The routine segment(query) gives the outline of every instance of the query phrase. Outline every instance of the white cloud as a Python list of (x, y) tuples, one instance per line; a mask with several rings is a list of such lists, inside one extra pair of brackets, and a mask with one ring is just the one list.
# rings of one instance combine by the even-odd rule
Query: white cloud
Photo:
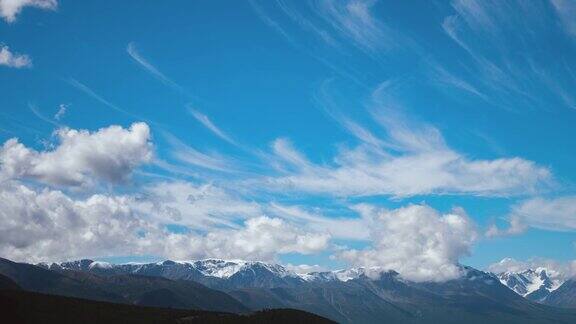
[(436, 131), (419, 134), (409, 131), (395, 136), (402, 136), (403, 146), (411, 150), (401, 154), (391, 155), (371, 145), (362, 144), (352, 149), (344, 149), (335, 157), (333, 165), (320, 165), (309, 162), (305, 156), (287, 144), (285, 140), (274, 142), (275, 154), (298, 169), (285, 175), (267, 178), (265, 183), (271, 189), (346, 196), (389, 195), (402, 197), (423, 194), (468, 194), (486, 196), (502, 196), (533, 193), (538, 191), (540, 187), (551, 181), (551, 174), (548, 169), (537, 165), (533, 162), (518, 157), (489, 160), (473, 160), (448, 148), (430, 145), (430, 137), (438, 137)]
[(259, 5), (257, 0), (248, 0), (251, 6), (255, 13), (264, 23), (284, 37), (289, 43), (295, 43), (290, 36), (280, 24), (269, 16), (265, 10)]
[(317, 252), (327, 248), (330, 236), (326, 234), (309, 231), (295, 226), (281, 219), (262, 216), (249, 218), (235, 229), (214, 229), (201, 233), (193, 231), (185, 234), (171, 233), (164, 229), (164, 225), (154, 219), (153, 215), (145, 213), (134, 207), (138, 202), (137, 198), (129, 196), (93, 195), (85, 199), (75, 199), (60, 191), (46, 189), (38, 190), (32, 189), (16, 181), (7, 181), (0, 184), (0, 255), (16, 260), (29, 261), (56, 261), (90, 256), (95, 257), (131, 255), (156, 255), (161, 257), (183, 259), (212, 257), (223, 258), (239, 258), (270, 261), (275, 260), (277, 255), (287, 253), (299, 253), (308, 254)]
[(510, 215), (518, 219), (518, 221), (526, 226), (548, 230), (567, 231), (576, 231), (576, 196), (566, 196), (548, 199), (538, 197), (521, 202), (513, 206)]
[(356, 45), (365, 50), (373, 51), (380, 48), (387, 48), (397, 46), (397, 40), (391, 35), (394, 35), (385, 24), (375, 18), (371, 11), (376, 1), (370, 0), (349, 0), (345, 1), (319, 1), (317, 10), (320, 14), (332, 27), (335, 30), (345, 37), (353, 41)]
[[(552, 106), (574, 108), (576, 100), (570, 90), (573, 84), (558, 73), (572, 68), (563, 61), (553, 62), (540, 56), (538, 51), (551, 37), (555, 37), (558, 31), (550, 27), (556, 25), (563, 25), (561, 32), (573, 33), (574, 23), (573, 17), (576, 7), (572, 1), (552, 0), (552, 6), (544, 1), (526, 1), (454, 0), (451, 5), (457, 14), (446, 17), (442, 24), (444, 31), (450, 38), (470, 55), (471, 61), (467, 65), (473, 72), (460, 79), (468, 84), (474, 84), (474, 88), (492, 105), (515, 111), (519, 109), (547, 109)], [(555, 21), (556, 14), (562, 23)], [(518, 52), (524, 53), (521, 57), (516, 56)]]
[(276, 4), (282, 12), (296, 23), (302, 28), (309, 34), (311, 33), (316, 35), (319, 39), (325, 42), (329, 45), (339, 48), (340, 45), (329, 32), (325, 29), (316, 25), (312, 20), (308, 19), (305, 15), (301, 14), (298, 10), (292, 7), (291, 4), (280, 1), (276, 1), (275, 5)]
[(308, 254), (319, 252), (327, 248), (330, 238), (329, 234), (306, 231), (277, 218), (271, 218), (264, 216), (248, 219), (245, 223), (245, 227), (240, 230), (217, 231), (208, 233), (204, 240), (204, 244), (207, 255), (229, 258), (238, 258), (256, 260), (272, 261), (279, 254), (293, 253)]
[(193, 109), (189, 109), (189, 111), (193, 116), (196, 120), (197, 120), (208, 129), (217, 136), (225, 141), (230, 143), (234, 145), (237, 145), (235, 141), (229, 136), (214, 124), (209, 118), (209, 117), (199, 111)]
[(310, 254), (327, 249), (331, 236), (323, 227), (309, 227), (290, 218), (280, 218), (278, 212), (264, 204), (246, 200), (238, 195), (212, 184), (201, 184), (197, 185), (187, 182), (166, 182), (152, 185), (144, 190), (145, 194), (133, 203), (133, 208), (158, 222), (184, 225), (194, 233), (202, 231), (206, 235), (170, 234), (166, 239), (166, 245), (157, 253), (179, 259), (213, 257), (273, 261), (278, 254), (292, 253)]
[(59, 121), (66, 113), (68, 108), (68, 105), (64, 104), (60, 104), (58, 108), (58, 110), (54, 116), (54, 119)]
[(299, 205), (286, 205), (273, 202), (260, 202), (234, 191), (213, 183), (196, 183), (181, 181), (155, 183), (145, 187), (133, 204), (133, 208), (141, 213), (149, 215), (156, 221), (162, 223), (183, 225), (192, 230), (201, 231), (211, 231), (215, 229), (239, 229), (246, 220), (264, 215), (269, 217), (281, 219), (287, 223), (306, 228), (315, 232), (326, 233), (332, 237), (340, 239), (365, 240), (369, 239), (366, 221), (360, 217), (349, 217), (327, 216), (322, 214), (322, 210), (309, 210)]
[(487, 270), (496, 274), (506, 272), (522, 272), (529, 269), (536, 270), (539, 268), (545, 268), (548, 275), (553, 279), (565, 280), (576, 275), (576, 261), (568, 262), (561, 262), (549, 259), (535, 258), (525, 261), (521, 261), (510, 258), (505, 258), (498, 262), (488, 266)]
[(32, 66), (32, 61), (28, 55), (20, 54), (11, 52), (8, 46), (0, 44), (0, 66), (3, 65), (8, 67), (17, 68), (23, 68)]
[(162, 73), (157, 67), (152, 64), (138, 52), (135, 44), (132, 42), (127, 45), (127, 52), (131, 58), (152, 75), (166, 85), (172, 88), (181, 93), (188, 95), (188, 94), (182, 87)]
[(516, 235), (524, 233), (528, 228), (518, 216), (512, 215), (508, 220), (509, 224), (509, 228), (501, 229), (495, 224), (490, 225), (485, 233), (485, 236), (490, 238), (492, 237), (505, 236)]
[(474, 224), (462, 210), (456, 210), (452, 213), (442, 215), (437, 211), (427, 206), (421, 205), (410, 205), (410, 206), (389, 211), (385, 210), (376, 213), (370, 226), (370, 233), (372, 240), (371, 247), (364, 250), (347, 250), (340, 253), (341, 257), (357, 266), (372, 267), (378, 267), (384, 270), (395, 270), (405, 279), (415, 281), (443, 281), (458, 278), (461, 274), (457, 264), (460, 257), (468, 255), (477, 236)]
[(10, 23), (15, 21), (17, 16), (23, 8), (28, 7), (33, 7), (42, 9), (47, 10), (55, 10), (58, 5), (57, 0), (0, 0), (0, 16)]
[(272, 144), (272, 149), (275, 155), (283, 161), (289, 165), (294, 166), (300, 169), (308, 169), (312, 168), (313, 164), (302, 154), (296, 150), (290, 140), (283, 138), (277, 138)]
[(207, 183), (195, 184), (188, 182), (180, 181), (178, 182), (162, 182), (152, 184), (144, 188), (142, 195), (135, 207), (143, 213), (153, 215), (154, 219), (163, 223), (171, 223), (184, 225), (194, 230), (209, 230), (216, 227), (240, 228), (240, 223), (248, 218), (260, 216), (264, 213), (262, 206), (258, 203), (243, 199), (237, 195), (213, 184)]
[(208, 153), (204, 153), (186, 144), (176, 137), (169, 133), (164, 132), (164, 136), (173, 148), (172, 155), (178, 160), (185, 163), (189, 166), (193, 166), (215, 171), (229, 173), (237, 171), (233, 165), (234, 165), (230, 159), (215, 152)]
[(139, 243), (138, 230), (149, 230), (149, 225), (137, 218), (128, 206), (126, 197), (112, 197), (100, 195), (94, 195), (85, 200), (73, 200), (62, 192), (45, 189), (36, 191), (16, 182), (5, 182), (0, 185), (0, 254), (11, 259), (32, 261), (65, 259), (95, 255), (119, 254), (124, 255), (139, 253)]
[(563, 196), (549, 199), (539, 197), (533, 198), (522, 201), (512, 206), (511, 210), (507, 216), (507, 220), (509, 223), (509, 227), (502, 229), (494, 225), (490, 226), (485, 234), (486, 236), (491, 237), (515, 235), (524, 233), (529, 227), (547, 230), (558, 231), (576, 231), (576, 196)]
[(29, 104), (29, 107), (32, 113), (41, 120), (52, 125), (56, 127), (63, 127), (59, 123), (52, 119), (44, 115), (35, 105)]
[(102, 104), (117, 111), (121, 113), (140, 120), (145, 120), (119, 107), (108, 101), (94, 91), (86, 85), (72, 78), (67, 80), (70, 85), (86, 94)]
[(376, 132), (369, 130), (339, 114), (331, 112), (330, 97), (318, 99), (325, 103), (329, 114), (348, 132), (355, 136), (361, 142), (354, 147), (342, 146), (331, 161), (325, 161), (321, 164), (313, 162), (295, 148), (289, 140), (282, 138), (274, 141), (272, 147), (276, 159), (273, 165), (280, 173), (266, 178), (260, 185), (270, 190), (286, 192), (300, 192), (338, 196), (342, 197), (353, 196), (387, 195), (401, 197), (428, 194), (466, 194), (482, 196), (500, 196), (523, 195), (539, 192), (543, 188), (553, 182), (550, 170), (531, 161), (516, 157), (485, 160), (471, 158), (450, 148), (439, 130), (431, 125), (410, 120), (401, 113), (401, 107), (390, 94), (394, 89), (390, 82), (384, 82), (373, 92), (369, 108), (375, 121), (379, 126)]
[(15, 138), (7, 140), (0, 150), (0, 176), (4, 179), (28, 178), (52, 185), (67, 186), (84, 186), (92, 184), (96, 180), (102, 180), (112, 182), (120, 182), (126, 180), (137, 166), (147, 162), (152, 158), (152, 145), (150, 141), (150, 129), (146, 123), (134, 123), (128, 130), (118, 126), (112, 126), (93, 132), (63, 128), (56, 131), (58, 142), (56, 147), (51, 150), (39, 151), (26, 147)]

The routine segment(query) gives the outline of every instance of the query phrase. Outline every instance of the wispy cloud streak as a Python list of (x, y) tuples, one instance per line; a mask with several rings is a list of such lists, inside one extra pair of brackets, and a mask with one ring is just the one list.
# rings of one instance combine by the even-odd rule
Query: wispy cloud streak
[(83, 92), (104, 105), (126, 115), (137, 118), (137, 116), (113, 104), (95, 92), (90, 88), (88, 86), (73, 78), (69, 78), (67, 81), (70, 85), (79, 90)]
[(186, 144), (175, 136), (167, 132), (162, 132), (162, 134), (173, 148), (172, 155), (178, 160), (193, 166), (199, 167), (210, 170), (228, 173), (235, 172), (235, 170), (229, 162), (227, 158), (221, 156), (205, 154)]
[(48, 123), (57, 127), (61, 127), (63, 125), (41, 113), (35, 105), (31, 104), (28, 105), (29, 108), (35, 116), (44, 121), (47, 123)]
[(178, 84), (164, 74), (155, 66), (146, 59), (140, 53), (137, 49), (135, 43), (132, 42), (127, 45), (127, 52), (132, 59), (136, 62), (143, 68), (157, 79), (166, 85), (170, 87), (178, 92), (187, 96), (192, 96)]
[(199, 122), (214, 134), (223, 140), (229, 143), (234, 145), (238, 145), (232, 138), (219, 128), (212, 122), (208, 116), (195, 109), (189, 108), (188, 110), (191, 115)]

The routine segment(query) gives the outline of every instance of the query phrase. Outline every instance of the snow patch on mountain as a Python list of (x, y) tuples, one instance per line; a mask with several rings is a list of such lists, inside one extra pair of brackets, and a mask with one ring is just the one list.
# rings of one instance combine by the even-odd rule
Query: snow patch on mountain
[(204, 275), (214, 277), (225, 279), (229, 278), (237, 273), (258, 267), (266, 270), (276, 275), (281, 278), (288, 277), (299, 277), (295, 272), (291, 271), (280, 265), (276, 264), (271, 264), (258, 261), (231, 260), (211, 259), (204, 259), (206, 260), (191, 261), (187, 262), (192, 265)]
[(496, 274), (501, 283), (508, 287), (520, 295), (525, 297), (539, 290), (551, 292), (561, 286), (564, 281), (554, 274), (552, 270), (542, 267), (534, 269), (528, 269), (518, 272), (509, 271)]

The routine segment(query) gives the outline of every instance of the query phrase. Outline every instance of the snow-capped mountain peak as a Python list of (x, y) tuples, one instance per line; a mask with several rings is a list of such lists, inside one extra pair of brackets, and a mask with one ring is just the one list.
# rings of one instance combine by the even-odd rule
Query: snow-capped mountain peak
[(216, 277), (218, 278), (227, 279), (236, 274), (243, 271), (253, 271), (256, 269), (267, 271), (281, 278), (288, 277), (297, 277), (296, 273), (293, 272), (280, 265), (276, 264), (267, 263), (259, 261), (230, 260), (212, 259), (206, 259), (204, 260), (192, 261), (189, 263), (206, 276)]
[(501, 283), (508, 287), (520, 295), (534, 300), (541, 301), (545, 299), (549, 293), (557, 289), (563, 282), (559, 275), (552, 270), (543, 267), (539, 267), (534, 269), (528, 269), (517, 272), (509, 271), (496, 274)]

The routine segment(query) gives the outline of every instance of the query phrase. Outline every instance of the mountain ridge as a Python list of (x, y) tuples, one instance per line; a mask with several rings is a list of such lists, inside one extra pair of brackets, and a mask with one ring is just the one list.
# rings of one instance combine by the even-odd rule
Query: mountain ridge
[(488, 320), (495, 323), (576, 323), (576, 311), (557, 309), (530, 301), (502, 284), (497, 276), (491, 273), (460, 265), (462, 277), (444, 282), (414, 282), (403, 279), (396, 271), (385, 271), (381, 268), (359, 268), (302, 274), (298, 274), (280, 265), (254, 261), (209, 259), (192, 261), (174, 261), (168, 260), (154, 263), (113, 265), (90, 260), (56, 264), (43, 264), (43, 266), (59, 271), (83, 271), (105, 277), (125, 274), (162, 277), (172, 280), (194, 281), (210, 288), (225, 292), (250, 309), (285, 308), (298, 309), (316, 314), (343, 323), (379, 323), (386, 321), (397, 323), (481, 323)]

